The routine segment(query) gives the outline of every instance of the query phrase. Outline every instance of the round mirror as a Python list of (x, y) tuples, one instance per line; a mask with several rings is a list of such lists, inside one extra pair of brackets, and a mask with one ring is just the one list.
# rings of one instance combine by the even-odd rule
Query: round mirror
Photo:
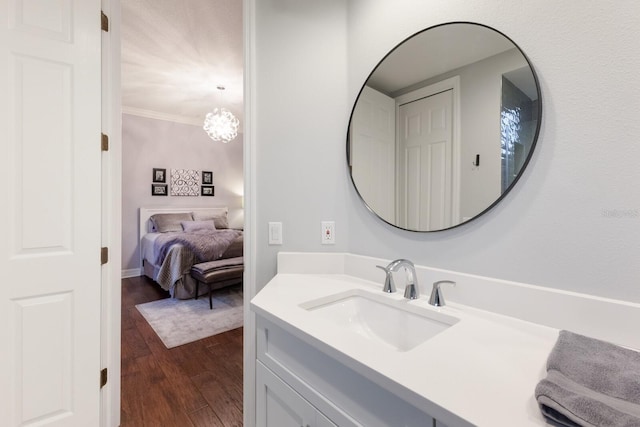
[(515, 184), (531, 158), (540, 128), (541, 116), (540, 88), (533, 68), (521, 49), (502, 33), (483, 25), (456, 21), (429, 28), (403, 41), (384, 57), (371, 73), (360, 92), (351, 114), (347, 144), (347, 157), (352, 180), (360, 196), (370, 210), (387, 223), (406, 230), (424, 232), (448, 229), (476, 218), (498, 203)]

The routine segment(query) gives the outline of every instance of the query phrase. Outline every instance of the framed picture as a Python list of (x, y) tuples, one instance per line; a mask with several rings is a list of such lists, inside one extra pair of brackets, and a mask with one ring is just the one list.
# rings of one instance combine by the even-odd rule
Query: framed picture
[(152, 182), (162, 183), (166, 182), (166, 169), (158, 168), (153, 168), (153, 180)]
[(201, 196), (214, 196), (214, 186), (207, 186), (203, 185), (202, 187), (201, 185)]
[(167, 196), (168, 194), (167, 188), (167, 184), (153, 184), (151, 185), (152, 191), (151, 190), (152, 196)]
[(202, 184), (206, 185), (210, 185), (213, 184), (213, 173), (209, 171), (203, 171), (202, 174)]
[(200, 183), (200, 174), (198, 170), (184, 169), (171, 169), (171, 187), (170, 191), (172, 196), (199, 196), (198, 188)]

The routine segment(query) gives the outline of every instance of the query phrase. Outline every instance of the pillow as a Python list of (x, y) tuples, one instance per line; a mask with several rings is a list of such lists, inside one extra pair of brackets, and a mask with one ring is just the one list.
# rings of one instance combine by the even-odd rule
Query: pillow
[(213, 220), (216, 229), (225, 229), (229, 228), (227, 216), (227, 212), (219, 209), (213, 209), (211, 210), (196, 211), (192, 212), (193, 219), (197, 221), (209, 220)]
[(181, 222), (184, 221), (192, 221), (193, 219), (191, 213), (168, 213), (166, 214), (155, 214), (150, 217), (150, 219), (152, 222), (156, 231), (161, 233), (175, 231), (184, 231)]
[(181, 223), (182, 227), (185, 232), (193, 232), (199, 230), (215, 230), (216, 228), (212, 220), (205, 220), (201, 221), (182, 221)]

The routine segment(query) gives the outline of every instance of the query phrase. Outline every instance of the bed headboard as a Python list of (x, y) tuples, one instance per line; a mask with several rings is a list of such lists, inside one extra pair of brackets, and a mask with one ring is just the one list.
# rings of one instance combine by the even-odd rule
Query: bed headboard
[(218, 210), (222, 213), (228, 214), (228, 207), (161, 207), (147, 208), (141, 207), (139, 211), (140, 215), (139, 220), (139, 240), (141, 240), (143, 236), (152, 230), (152, 225), (150, 219), (151, 216), (158, 213), (187, 213), (199, 211), (207, 211)]

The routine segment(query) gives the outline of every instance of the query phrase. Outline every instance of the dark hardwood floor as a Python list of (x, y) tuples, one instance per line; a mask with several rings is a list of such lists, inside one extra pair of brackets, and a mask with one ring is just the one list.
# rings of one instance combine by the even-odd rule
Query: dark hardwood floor
[(168, 297), (166, 293), (146, 277), (124, 278), (122, 282), (122, 362), (121, 427), (136, 427), (140, 426), (167, 427), (175, 426), (184, 427), (196, 426), (221, 427), (242, 426), (242, 409), (243, 341), (241, 328), (168, 350), (134, 306), (138, 304)]

